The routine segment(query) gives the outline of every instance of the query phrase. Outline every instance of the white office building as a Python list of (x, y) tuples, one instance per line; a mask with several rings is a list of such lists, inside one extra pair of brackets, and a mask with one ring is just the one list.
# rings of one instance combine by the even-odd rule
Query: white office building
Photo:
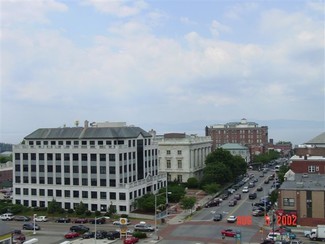
[(148, 193), (155, 193), (161, 188), (167, 186), (167, 179), (166, 174), (158, 174), (158, 145), (153, 142), (151, 134), (138, 127), (128, 126), (124, 123), (93, 123), (89, 124), (85, 121), (84, 127), (71, 127), (38, 129), (25, 137), (23, 143), (15, 146), (13, 150), (14, 172), (13, 186), (14, 190), (13, 199), (14, 203), (20, 204), (31, 207), (46, 207), (54, 199), (65, 209), (72, 209), (82, 201), (90, 211), (97, 211), (106, 212), (112, 204), (116, 208), (117, 214), (127, 214), (135, 209), (134, 200)]
[(245, 146), (235, 143), (228, 143), (220, 146), (220, 148), (221, 148), (228, 151), (234, 156), (240, 156), (244, 159), (246, 163), (248, 163), (252, 160), (250, 160), (250, 155), (249, 148)]
[[(209, 136), (186, 135), (185, 133), (169, 133), (162, 136), (154, 136), (154, 140), (158, 142), (159, 156), (159, 171), (167, 173), (167, 177), (168, 181), (187, 182), (188, 178), (194, 177), (199, 180), (203, 175), (203, 170), (205, 166), (205, 160), (207, 155), (211, 153), (212, 143), (211, 137)], [(155, 134), (153, 131), (149, 133)]]

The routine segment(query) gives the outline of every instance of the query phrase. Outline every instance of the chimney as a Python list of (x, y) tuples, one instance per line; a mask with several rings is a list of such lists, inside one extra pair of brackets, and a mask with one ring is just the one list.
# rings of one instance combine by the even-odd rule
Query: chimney
[(86, 120), (84, 122), (84, 128), (88, 128), (88, 124), (89, 122), (90, 121)]

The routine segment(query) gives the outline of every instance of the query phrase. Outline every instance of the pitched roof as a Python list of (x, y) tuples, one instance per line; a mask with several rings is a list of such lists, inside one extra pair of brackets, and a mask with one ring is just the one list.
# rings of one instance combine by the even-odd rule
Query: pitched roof
[(325, 144), (325, 132), (321, 133), (321, 134), (317, 136), (305, 143), (306, 144)]
[(220, 146), (221, 148), (231, 150), (229, 149), (238, 150), (244, 150), (248, 149), (248, 148), (244, 146), (237, 143), (226, 143), (228, 144), (224, 144)]
[(138, 127), (89, 127), (85, 128), (81, 127), (74, 127), (72, 128), (66, 127), (64, 128), (42, 128), (38, 129), (25, 137), (25, 139), (29, 140), (34, 139), (102, 139), (125, 138), (137, 138), (140, 134), (144, 137), (152, 137), (149, 133)]

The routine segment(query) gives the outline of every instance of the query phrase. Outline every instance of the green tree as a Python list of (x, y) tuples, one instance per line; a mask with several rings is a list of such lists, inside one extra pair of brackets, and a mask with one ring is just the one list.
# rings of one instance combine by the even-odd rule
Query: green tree
[(276, 201), (277, 203), (278, 195), (278, 191), (277, 190), (273, 190), (271, 193), (270, 198), (270, 202), (271, 200), (272, 206)]
[(203, 188), (206, 193), (211, 194), (217, 193), (220, 189), (220, 185), (215, 183), (212, 183), (204, 185), (204, 187)]
[(1, 155), (0, 156), (0, 161), (1, 165), (3, 163), (9, 162), (7, 161), (12, 161), (12, 155), (7, 156)]
[(224, 184), (232, 180), (233, 178), (231, 170), (223, 163), (221, 162), (217, 162), (215, 163), (209, 164), (208, 163), (204, 169), (204, 174), (202, 182), (203, 185), (211, 183)]
[(179, 202), (182, 197), (186, 194), (185, 187), (183, 185), (177, 184), (170, 184), (168, 187), (168, 192), (171, 192), (171, 195), (168, 196), (169, 202), (173, 202), (174, 203)]
[(86, 205), (82, 202), (81, 202), (77, 205), (76, 205), (75, 209), (75, 213), (80, 216), (84, 215), (86, 213), (87, 209)]
[(187, 183), (187, 187), (190, 188), (197, 188), (199, 185), (199, 180), (198, 182), (197, 178), (193, 177), (189, 177), (191, 178), (188, 178)]
[(182, 208), (186, 210), (189, 210), (190, 208), (191, 212), (192, 214), (192, 209), (194, 206), (196, 202), (196, 198), (191, 196), (189, 197), (185, 196), (181, 199), (180, 203)]
[(155, 210), (155, 202), (154, 195), (150, 193), (151, 194), (147, 194), (136, 200), (137, 208), (140, 210), (147, 212), (154, 212)]
[(53, 198), (51, 202), (49, 202), (48, 206), (47, 211), (49, 214), (58, 213), (60, 213), (61, 209), (62, 209), (60, 203), (56, 202), (55, 198), (54, 200)]
[(277, 175), (281, 183), (284, 181), (284, 176), (289, 169), (290, 169), (289, 166), (285, 165), (283, 165), (279, 168), (279, 172), (277, 172)]

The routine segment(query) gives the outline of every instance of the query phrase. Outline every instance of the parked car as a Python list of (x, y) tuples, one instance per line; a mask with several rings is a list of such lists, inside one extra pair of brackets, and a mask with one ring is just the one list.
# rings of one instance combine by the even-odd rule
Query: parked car
[(139, 238), (131, 236), (126, 238), (125, 238), (123, 242), (123, 244), (133, 244), (138, 242), (139, 240)]
[(232, 188), (229, 188), (228, 191), (229, 194), (233, 194), (236, 190)]
[(213, 220), (216, 221), (221, 221), (223, 217), (222, 214), (218, 213), (215, 213), (213, 217)]
[(61, 223), (70, 223), (71, 221), (71, 219), (69, 218), (60, 218), (58, 219), (54, 222)]
[(254, 182), (250, 182), (248, 185), (248, 188), (254, 188), (255, 187), (255, 183)]
[(96, 230), (95, 237), (97, 239), (103, 239), (107, 238), (107, 231), (102, 230), (98, 230), (97, 232)]
[(15, 243), (19, 244), (25, 242), (26, 238), (26, 237), (22, 232), (21, 230), (14, 230), (12, 233), (12, 238), (13, 242), (11, 243)]
[(135, 225), (134, 230), (137, 231), (149, 232), (154, 231), (154, 229), (151, 225), (147, 224), (144, 222), (140, 222), (140, 223)]
[(47, 216), (36, 216), (35, 219), (36, 222), (47, 222), (48, 220)]
[(224, 229), (226, 230), (222, 230), (221, 233), (222, 236), (231, 237), (235, 237), (236, 235), (236, 231), (235, 231), (231, 229)]
[[(23, 225), (22, 229), (27, 230), (34, 230), (34, 223), (30, 222), (28, 223), (23, 224)], [(35, 230), (39, 230), (41, 229), (39, 225), (35, 223)]]
[(6, 221), (13, 220), (13, 216), (14, 217), (12, 213), (5, 213), (1, 215), (0, 216), (0, 220)]
[(226, 200), (229, 196), (228, 194), (224, 193), (225, 194), (220, 195), (220, 197), (222, 200)]
[(206, 208), (217, 206), (219, 206), (220, 202), (221, 204), (222, 199), (221, 198), (221, 202), (219, 198), (214, 198), (216, 199), (213, 199), (207, 203), (205, 205)]
[(263, 240), (264, 241), (260, 243), (262, 244), (274, 244), (274, 240), (270, 240), (267, 239)]
[(235, 216), (230, 216), (227, 218), (227, 222), (230, 223), (235, 223), (237, 221), (237, 217)]
[(269, 179), (266, 179), (264, 182), (264, 184), (269, 184)]
[(76, 223), (85, 224), (83, 223), (88, 223), (88, 219), (84, 218), (79, 218), (77, 219), (76, 219), (72, 222)]
[(76, 225), (71, 227), (70, 226), (70, 231), (82, 233), (89, 232), (89, 228), (83, 225)]
[(66, 234), (65, 233), (64, 238), (68, 239), (72, 239), (80, 236), (80, 233), (76, 232), (70, 232)]
[(107, 239), (112, 240), (116, 240), (114, 239), (120, 238), (120, 232), (116, 231), (108, 231), (106, 237), (107, 235)]
[(256, 199), (257, 198), (257, 194), (255, 191), (254, 193), (250, 193), (249, 195), (249, 199)]
[(94, 224), (95, 224), (96, 221), (96, 224), (105, 224), (106, 223), (106, 219), (104, 218), (98, 218), (96, 219), (91, 219), (90, 218), (89, 223)]
[(18, 221), (26, 221), (24, 222), (29, 221), (32, 219), (30, 217), (24, 216), (15, 216), (14, 215), (13, 220)]
[(95, 236), (95, 232), (84, 232), (86, 233), (82, 234), (82, 239), (88, 239), (96, 237)]

